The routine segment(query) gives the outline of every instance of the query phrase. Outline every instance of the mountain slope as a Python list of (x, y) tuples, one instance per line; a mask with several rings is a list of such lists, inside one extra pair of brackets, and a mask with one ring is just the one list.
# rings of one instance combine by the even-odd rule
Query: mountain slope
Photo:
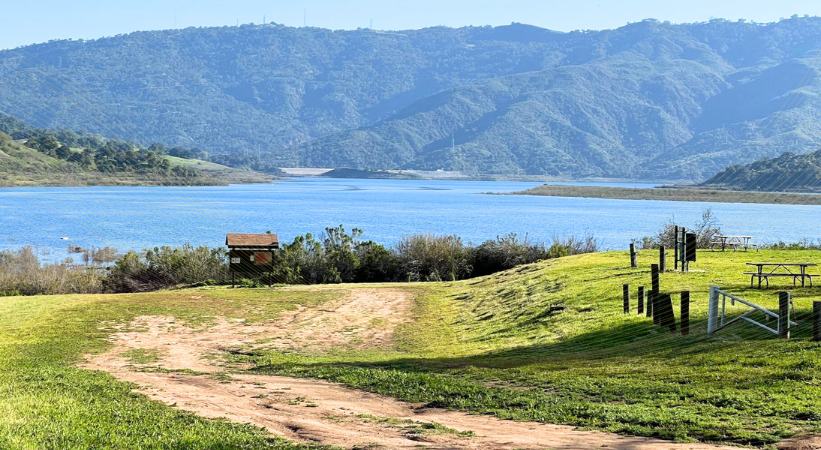
[(703, 183), (704, 186), (721, 187), (742, 190), (821, 192), (821, 149), (816, 152), (804, 155), (798, 155), (786, 153), (777, 158), (759, 161), (746, 165), (735, 165), (728, 168)]
[(789, 151), (800, 153), (814, 150), (821, 141), (817, 119), (821, 103), (821, 18), (795, 18), (771, 24), (718, 21), (683, 25), (646, 21), (607, 31), (560, 33), (520, 24), (501, 27), (436, 28), (394, 32), (329, 30), (268, 25), (142, 32), (91, 41), (58, 41), (0, 52), (0, 108), (39, 126), (72, 128), (149, 143), (203, 147), (230, 163), (352, 167), (360, 169), (456, 169), (474, 173), (531, 174), (704, 179), (730, 164)]
[(153, 145), (151, 149), (142, 149), (126, 142), (105, 139), (91, 135), (79, 134), (69, 131), (54, 131), (35, 129), (12, 117), (0, 114), (0, 186), (43, 185), (213, 185), (233, 183), (264, 182), (270, 180), (268, 176), (250, 171), (235, 169), (202, 160), (175, 157), (161, 153)]

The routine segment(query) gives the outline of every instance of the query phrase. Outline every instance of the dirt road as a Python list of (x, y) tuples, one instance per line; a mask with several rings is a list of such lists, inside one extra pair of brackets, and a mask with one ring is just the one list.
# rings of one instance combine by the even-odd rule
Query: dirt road
[(111, 337), (113, 346), (109, 352), (88, 357), (84, 368), (106, 371), (121, 380), (135, 383), (150, 398), (211, 418), (226, 418), (263, 427), (273, 433), (296, 441), (321, 443), (345, 447), (502, 449), (525, 448), (577, 449), (604, 448), (631, 449), (712, 449), (721, 447), (697, 444), (679, 444), (592, 431), (581, 431), (569, 426), (507, 421), (490, 417), (424, 407), (318, 380), (227, 372), (223, 360), (226, 351), (239, 348), (271, 348), (309, 352), (318, 352), (335, 348), (360, 348), (391, 345), (396, 327), (412, 318), (413, 295), (401, 289), (354, 289), (344, 298), (312, 308), (301, 307), (267, 323), (253, 324), (222, 318), (209, 327), (192, 328), (171, 317), (139, 317)]

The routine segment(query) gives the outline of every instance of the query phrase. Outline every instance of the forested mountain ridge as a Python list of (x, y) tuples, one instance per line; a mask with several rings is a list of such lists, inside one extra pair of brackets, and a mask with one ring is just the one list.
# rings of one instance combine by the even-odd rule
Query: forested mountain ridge
[(745, 165), (735, 165), (729, 167), (705, 182), (703, 186), (728, 188), (738, 190), (750, 190), (775, 192), (782, 191), (816, 192), (821, 194), (821, 149), (815, 152), (803, 155), (798, 155), (786, 153), (776, 158), (758, 161)]
[(434, 28), (393, 32), (367, 30), (345, 31), (265, 25), (142, 32), (91, 41), (57, 41), (0, 52), (0, 108), (38, 126), (80, 129), (138, 141), (206, 148), (222, 162), (373, 169), (444, 169), (478, 173), (703, 179), (732, 164), (789, 152), (806, 153), (821, 145), (821, 76), (821, 18), (795, 18), (770, 24), (719, 21), (680, 25), (646, 21), (607, 31), (560, 33), (520, 24), (501, 27)]

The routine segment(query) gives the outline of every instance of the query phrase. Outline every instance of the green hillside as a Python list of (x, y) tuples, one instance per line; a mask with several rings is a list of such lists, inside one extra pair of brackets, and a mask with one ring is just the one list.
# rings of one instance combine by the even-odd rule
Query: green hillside
[[(176, 157), (137, 147), (125, 142), (78, 134), (66, 131), (53, 132), (31, 128), (12, 118), (0, 114), (0, 186), (83, 185), (215, 185), (233, 183), (266, 182), (271, 180), (269, 176), (248, 170), (240, 170), (205, 161)], [(3, 131), (13, 133), (23, 139), (14, 139)]]
[(804, 155), (798, 155), (786, 153), (777, 158), (758, 161), (747, 165), (734, 165), (724, 170), (702, 184), (706, 186), (744, 190), (767, 191), (782, 191), (821, 192), (821, 149), (816, 152)]
[[(663, 292), (692, 291), (691, 335), (683, 337), (656, 326), (647, 317), (622, 313), (621, 284), (629, 282), (634, 303), (636, 286), (649, 284), (649, 264), (658, 260), (655, 251), (642, 251), (638, 269), (630, 269), (626, 252), (595, 253), (551, 260), (478, 279), (452, 283), (310, 286), (252, 289), (202, 288), (144, 294), (13, 297), (0, 301), (0, 391), (5, 392), (0, 419), (0, 445), (5, 448), (174, 447), (199, 448), (296, 448), (253, 427), (224, 420), (208, 420), (183, 411), (183, 405), (167, 406), (131, 391), (132, 386), (102, 372), (76, 368), (87, 352), (100, 353), (114, 345), (108, 338), (113, 333), (149, 331), (144, 327), (123, 328), (137, 316), (173, 317), (174, 329), (192, 326), (191, 340), (221, 318), (244, 319), (240, 326), (253, 330), (282, 316), (293, 327), (293, 311), (326, 313), (322, 327), (333, 327), (335, 318), (347, 312), (327, 307), (357, 292), (396, 294), (400, 290), (413, 293), (413, 305), (390, 343), (351, 341), (350, 347), (302, 348), (316, 328), (294, 330), (294, 350), (276, 351), (266, 339), (246, 347), (224, 347), (209, 360), (228, 358), (222, 373), (208, 374), (162, 368), (152, 350), (129, 354), (136, 371), (144, 377), (191, 377), (191, 387), (216, 381), (228, 388), (239, 374), (271, 374), (320, 378), (434, 408), (445, 408), (510, 419), (575, 425), (633, 435), (760, 446), (771, 445), (790, 436), (821, 434), (820, 347), (809, 339), (811, 301), (821, 301), (818, 288), (791, 288), (797, 325), (790, 341), (779, 340), (752, 326), (736, 324), (709, 339), (705, 334), (707, 288), (714, 283), (756, 303), (775, 309), (777, 286), (767, 290), (750, 289), (748, 279), (741, 273), (747, 260), (820, 261), (818, 250), (785, 251), (763, 250), (755, 254), (740, 252), (700, 252), (689, 273), (664, 273), (660, 282)], [(368, 327), (383, 329), (389, 325), (376, 317)], [(728, 306), (731, 316), (744, 311), (738, 305)], [(359, 417), (362, 421), (385, 420), (389, 425), (391, 418)], [(302, 398), (306, 414), (314, 407)]]
[(140, 142), (210, 149), (214, 160), (233, 166), (251, 165), (260, 169), (303, 166), (367, 169), (443, 169), (485, 174), (514, 174), (704, 180), (730, 165), (789, 152), (806, 153), (821, 146), (821, 129), (816, 119), (821, 113), (821, 18), (797, 17), (770, 24), (722, 21), (677, 25), (648, 20), (613, 30), (560, 33), (520, 24), (498, 27), (435, 28), (399, 31), (344, 31), (264, 25), (141, 32), (90, 41), (57, 41), (0, 52), (0, 108), (38, 126), (89, 131)]

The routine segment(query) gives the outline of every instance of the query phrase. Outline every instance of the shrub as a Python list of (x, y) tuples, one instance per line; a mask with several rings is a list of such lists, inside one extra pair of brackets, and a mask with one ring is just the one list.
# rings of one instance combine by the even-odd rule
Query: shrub
[(46, 295), (72, 293), (94, 293), (101, 292), (104, 274), (99, 268), (74, 266), (68, 262), (57, 264), (42, 265), (31, 247), (25, 247), (17, 251), (6, 251), (0, 252), (0, 295)]
[(282, 247), (274, 266), (274, 279), (279, 282), (289, 284), (302, 284), (335, 283), (341, 281), (338, 271), (328, 263), (322, 244), (314, 238), (312, 234), (309, 233), (303, 236), (296, 236), (293, 242)]
[(817, 250), (821, 249), (821, 240), (813, 241), (806, 238), (795, 242), (785, 242), (781, 241), (774, 243), (768, 244), (760, 247), (765, 248), (783, 250)]
[(471, 251), (464, 246), (460, 238), (456, 236), (413, 235), (404, 239), (397, 245), (398, 258), (409, 281), (438, 281), (445, 280), (452, 281), (465, 278), (472, 273), (471, 258)]
[(583, 238), (570, 237), (564, 238), (554, 238), (552, 243), (547, 252), (546, 259), (555, 258), (579, 254), (596, 252), (598, 249), (598, 243), (592, 235), (588, 235)]
[[(707, 248), (717, 235), (722, 233), (717, 219), (710, 208), (703, 210), (701, 220), (695, 223), (693, 227), (686, 230), (697, 235), (697, 246), (700, 248)], [(656, 236), (646, 236), (641, 239), (641, 248), (657, 248), (662, 245), (668, 248), (673, 248), (675, 241), (675, 228), (676, 224), (671, 221), (662, 227)]]
[(116, 261), (105, 281), (105, 290), (113, 292), (130, 292), (151, 290), (180, 285), (189, 285), (209, 282), (224, 283), (229, 279), (225, 250), (219, 249), (211, 249), (204, 246), (196, 247), (187, 244), (177, 248), (165, 246), (146, 251), (141, 255), (132, 251), (125, 254)]
[(367, 282), (396, 281), (403, 277), (400, 276), (401, 269), (399, 259), (395, 253), (389, 250), (380, 244), (370, 241), (358, 243), (355, 250), (357, 256), (359, 260), (359, 264), (356, 270), (355, 278), (357, 282)]
[(520, 240), (516, 234), (509, 234), (493, 240), (486, 241), (474, 249), (472, 267), (473, 267), (472, 276), (482, 276), (509, 269), (522, 264), (532, 263), (549, 257), (549, 253), (543, 244), (531, 244), (524, 240)]

